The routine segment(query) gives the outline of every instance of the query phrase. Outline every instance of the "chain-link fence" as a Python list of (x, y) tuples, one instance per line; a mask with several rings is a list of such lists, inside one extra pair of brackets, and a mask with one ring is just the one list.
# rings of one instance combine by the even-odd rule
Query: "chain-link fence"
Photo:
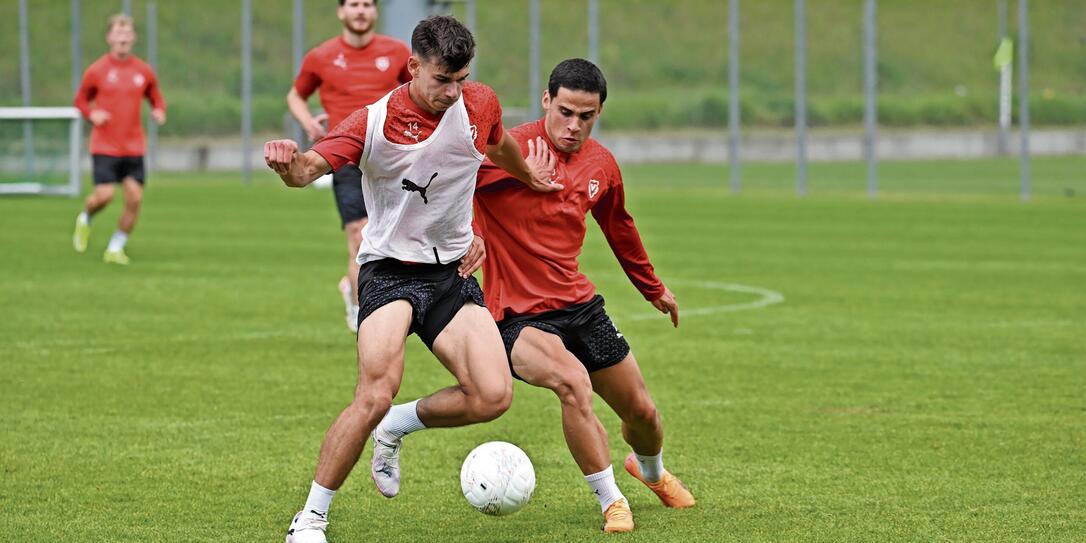
[[(382, 0), (382, 15), (409, 2), (424, 2), (430, 11), (449, 11), (473, 25), (479, 48), (472, 76), (493, 86), (501, 98), (510, 123), (531, 118), (551, 67), (564, 58), (597, 55), (610, 86), (602, 128), (617, 151), (638, 146), (631, 159), (726, 161), (729, 118), (729, 3), (716, 0), (464, 0), (434, 3), (423, 0)], [(163, 167), (238, 167), (243, 111), (243, 0), (57, 0), (24, 2), (27, 8), (30, 105), (70, 105), (76, 77), (107, 50), (104, 38), (108, 16), (128, 7), (136, 19), (139, 38), (134, 53), (154, 62), (169, 109), (169, 121), (158, 130), (160, 151), (182, 149), (198, 159), (164, 160)], [(1000, 0), (881, 0), (876, 14), (878, 157), (894, 159), (970, 157), (996, 153), (999, 79), (992, 60), (1000, 37)], [(806, 4), (806, 120), (812, 131), (807, 153), (813, 161), (862, 159), (864, 108), (864, 0), (821, 0)], [(794, 0), (742, 1), (738, 11), (738, 109), (743, 133), (738, 155), (745, 160), (794, 160), (796, 25)], [(1040, 153), (1082, 153), (1086, 110), (1086, 11), (1079, 0), (1047, 0), (1030, 3), (1032, 33), (1029, 53), (1031, 84), (1030, 117), (1037, 131), (1031, 150)], [(302, 13), (302, 44), (304, 51), (341, 32), (334, 0), (251, 0), (251, 123), (255, 142), (266, 136), (292, 134), (284, 99), (295, 73), (294, 21)], [(11, 53), (0, 58), (0, 105), (23, 106), (18, 27), (19, 0), (0, 0), (0, 15), (10, 26), (0, 34), (0, 47)], [(1019, 0), (1009, 0), (1005, 25), (1011, 38), (1017, 38)], [(646, 134), (665, 145), (645, 149), (645, 137), (621, 139), (627, 133)], [(216, 149), (234, 148), (234, 155), (216, 158)], [(538, 25), (538, 49), (533, 50), (533, 24)], [(1009, 151), (1016, 152), (1019, 138), (1013, 137)]]

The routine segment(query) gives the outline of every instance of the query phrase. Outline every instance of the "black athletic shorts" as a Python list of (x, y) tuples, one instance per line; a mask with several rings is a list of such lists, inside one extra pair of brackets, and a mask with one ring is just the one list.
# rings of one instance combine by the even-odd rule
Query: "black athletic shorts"
[[(542, 313), (509, 317), (497, 323), (503, 340), (512, 371), (511, 351), (520, 333), (525, 327), (532, 327), (559, 336), (567, 350), (571, 352), (584, 366), (589, 373), (612, 366), (622, 361), (630, 351), (630, 346), (604, 311), (604, 298), (597, 294), (591, 300), (562, 309)], [(520, 378), (513, 370), (513, 377)]]
[(120, 183), (125, 177), (132, 177), (142, 185), (145, 181), (144, 156), (127, 156), (121, 157), (98, 154), (93, 154), (92, 158), (93, 180), (94, 185), (109, 183)]
[(358, 167), (352, 164), (346, 164), (333, 173), (333, 190), (337, 207), (341, 218), (341, 228), (348, 223), (367, 218), (368, 214), (365, 206), (362, 188), (362, 172)]
[(413, 309), (412, 323), (409, 331), (416, 334), (432, 350), (434, 341), (467, 301), (471, 301), (481, 307), (485, 307), (482, 290), (474, 277), (461, 278), (457, 271), (459, 261), (446, 264), (408, 264), (392, 259), (384, 259), (365, 263), (361, 266), (359, 274), (359, 325), (375, 310), (396, 300), (403, 299), (410, 303)]

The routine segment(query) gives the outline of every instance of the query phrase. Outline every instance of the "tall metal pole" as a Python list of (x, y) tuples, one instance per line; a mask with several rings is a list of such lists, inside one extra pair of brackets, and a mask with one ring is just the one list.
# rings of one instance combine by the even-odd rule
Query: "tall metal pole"
[(539, 118), (541, 113), (540, 94), (540, 0), (530, 0), (530, 43), (529, 110), (532, 120)]
[[(476, 0), (465, 0), (465, 11), (466, 25), (473, 35), (477, 35), (477, 25)], [(473, 57), (469, 66), (469, 79), (476, 80), (479, 78), (475, 72), (476, 59)]]
[[(147, 61), (155, 72), (157, 77), (157, 11), (155, 2), (151, 1), (146, 4)], [(158, 125), (152, 117), (147, 123), (147, 166), (149, 171), (155, 171), (157, 168), (157, 151)]]
[[(998, 121), (999, 127), (997, 145), (997, 151), (1000, 156), (1006, 155), (1008, 151), (1009, 133), (1011, 118), (1011, 92), (1013, 63), (1009, 62), (999, 69), (999, 114)], [(1007, 37), (1007, 0), (998, 0), (998, 32), (1000, 46)]]
[(1029, 8), (1028, 0), (1019, 0), (1019, 14), (1018, 18), (1019, 28), (1018, 58), (1019, 64), (1019, 116), (1020, 120), (1019, 127), (1021, 142), (1021, 197), (1022, 201), (1029, 201), (1031, 194), (1029, 134), (1030, 130), (1029, 103), (1029, 25), (1028, 16)]
[(132, 15), (132, 0), (122, 0), (122, 12), (127, 15)]
[[(304, 56), (304, 0), (293, 0), (292, 36), (293, 76), (296, 77), (300, 72), (302, 63)], [(290, 124), (293, 139), (301, 145), (305, 141), (306, 135), (302, 127), (293, 116), (290, 116)]]
[(71, 0), (70, 6), (71, 20), (70, 32), (71, 52), (71, 87), (73, 96), (77, 93), (81, 83), (82, 75), (81, 33), (81, 0)]
[(242, 106), (242, 158), (243, 178), (246, 184), (251, 183), (252, 173), (251, 155), (252, 135), (252, 117), (251, 113), (252, 99), (252, 69), (251, 64), (252, 28), (252, 17), (251, 0), (242, 0), (241, 28), (242, 56), (242, 76), (241, 80)]
[(876, 45), (876, 0), (865, 0), (864, 13), (864, 82), (865, 104), (864, 116), (865, 126), (864, 151), (867, 167), (867, 191), (869, 196), (874, 197), (877, 193), (877, 159), (876, 155), (877, 129), (877, 87), (876, 60), (877, 56)]
[(739, 26), (739, 0), (729, 0), (728, 35), (729, 59), (728, 63), (729, 97), (729, 159), (731, 174), (731, 191), (736, 194), (740, 192), (741, 182), (741, 174), (739, 153), (740, 137), (739, 66), (740, 31)]
[(599, 66), (599, 9), (598, 0), (588, 0), (588, 60)]
[(806, 73), (806, 39), (805, 0), (795, 0), (795, 123), (797, 146), (796, 171), (796, 190), (798, 195), (803, 196), (807, 195), (807, 116)]
[[(19, 31), (19, 42), (20, 76), (22, 100), (23, 106), (29, 107), (31, 103), (31, 91), (29, 45), (28, 10), (26, 0), (20, 0), (18, 17)], [(33, 128), (30, 119), (23, 122), (24, 134), (24, 156), (27, 178), (33, 177), (34, 173)]]

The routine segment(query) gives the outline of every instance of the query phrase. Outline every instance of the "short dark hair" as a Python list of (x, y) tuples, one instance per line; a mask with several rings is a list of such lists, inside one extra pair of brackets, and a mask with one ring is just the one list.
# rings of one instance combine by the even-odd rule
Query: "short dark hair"
[(607, 85), (606, 80), (599, 68), (590, 61), (580, 58), (575, 58), (562, 61), (552, 71), (549, 77), (548, 91), (552, 99), (557, 96), (560, 87), (575, 91), (582, 91), (599, 94), (601, 106), (607, 98)]
[(454, 17), (448, 16), (431, 16), (421, 21), (413, 30), (411, 44), (413, 53), (422, 58), (432, 61), (437, 61), (450, 71), (455, 72), (464, 68), (473, 59), (475, 48), (475, 41), (470, 31)]
[[(345, 5), (346, 1), (347, 0), (338, 0), (338, 5), (341, 7)], [(377, 6), (379, 0), (373, 0), (374, 5)]]

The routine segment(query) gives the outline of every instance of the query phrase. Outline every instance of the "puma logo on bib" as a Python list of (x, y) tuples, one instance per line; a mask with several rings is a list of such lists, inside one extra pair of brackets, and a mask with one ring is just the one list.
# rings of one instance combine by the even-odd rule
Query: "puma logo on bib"
[(419, 186), (407, 178), (402, 179), (402, 190), (410, 192), (418, 192), (425, 204), (428, 204), (428, 200), (426, 195), (426, 191), (432, 183), (434, 179), (438, 174), (436, 171), (431, 177), (428, 183), (424, 186)]

